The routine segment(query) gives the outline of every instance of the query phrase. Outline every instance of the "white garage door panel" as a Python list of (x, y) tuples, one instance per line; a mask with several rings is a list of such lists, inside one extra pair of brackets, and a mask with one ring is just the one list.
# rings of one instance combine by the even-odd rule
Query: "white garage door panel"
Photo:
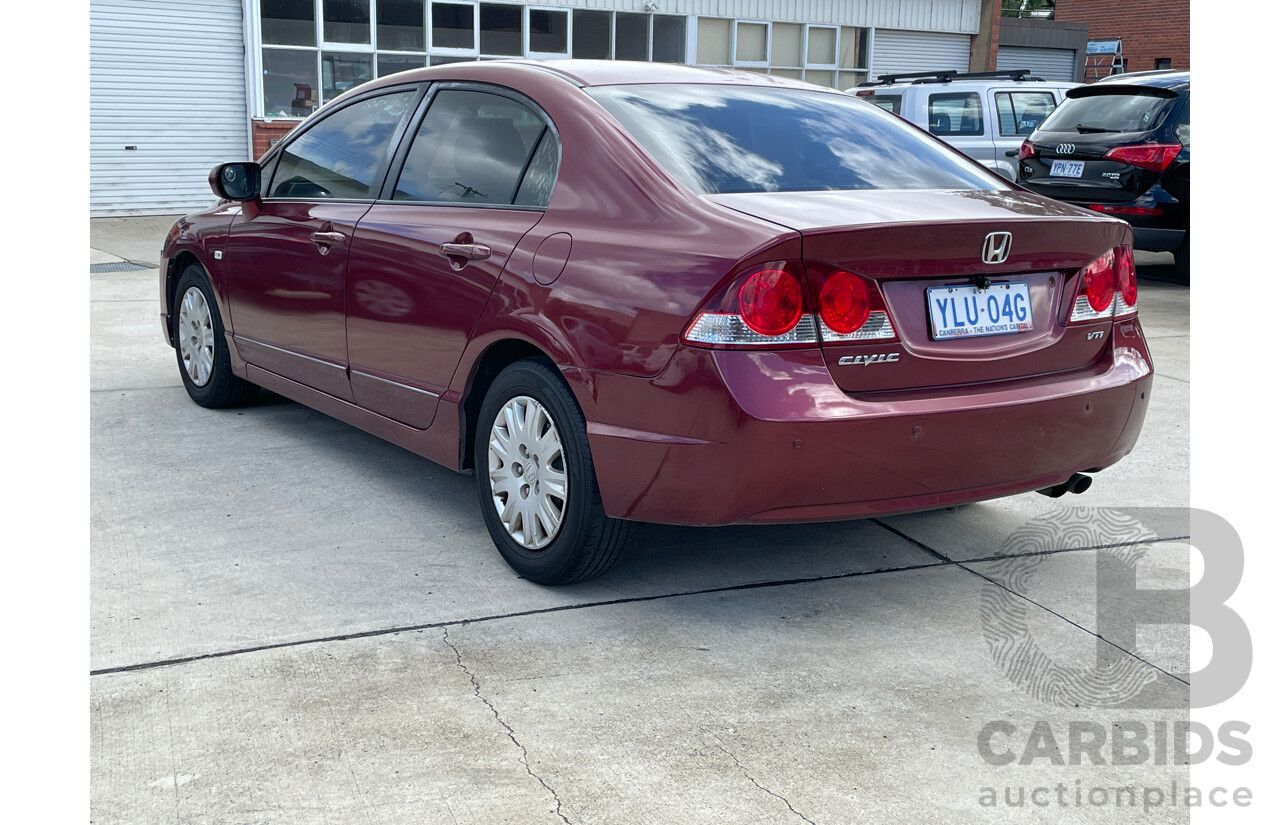
[(969, 68), (971, 36), (962, 34), (875, 29), (872, 48), (872, 79), (886, 74), (952, 70), (965, 73)]
[(215, 200), (206, 182), (209, 171), (217, 162), (249, 158), (245, 88), (244, 32), (240, 0), (91, 0), (90, 215), (159, 214), (183, 212), (205, 207)]
[(1048, 80), (1075, 82), (1076, 60), (1076, 51), (1071, 49), (1057, 49), (1002, 46), (998, 48), (997, 67), (1002, 70), (1030, 69), (1033, 75)]

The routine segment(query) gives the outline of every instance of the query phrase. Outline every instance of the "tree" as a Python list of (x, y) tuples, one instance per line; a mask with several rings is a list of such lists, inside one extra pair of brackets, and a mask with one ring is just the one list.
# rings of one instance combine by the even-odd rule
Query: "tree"
[(1032, 17), (1053, 18), (1054, 0), (1002, 0), (1002, 17)]

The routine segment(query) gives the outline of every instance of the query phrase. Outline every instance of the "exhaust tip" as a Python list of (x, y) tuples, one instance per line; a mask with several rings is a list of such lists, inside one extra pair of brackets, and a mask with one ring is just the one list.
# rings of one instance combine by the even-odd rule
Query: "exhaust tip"
[(1073, 473), (1068, 480), (1060, 484), (1038, 490), (1037, 492), (1051, 498), (1058, 498), (1068, 493), (1081, 494), (1087, 491), (1092, 486), (1092, 478), (1080, 473)]

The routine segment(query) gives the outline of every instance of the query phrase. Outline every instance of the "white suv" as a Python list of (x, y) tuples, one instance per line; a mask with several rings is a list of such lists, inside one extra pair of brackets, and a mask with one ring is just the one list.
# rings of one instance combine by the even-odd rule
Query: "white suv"
[(884, 76), (846, 91), (894, 113), (930, 132), (1009, 180), (1017, 181), (1016, 163), (1018, 150), (1026, 136), (1064, 99), (1066, 91), (1081, 84), (1028, 77), (1029, 69), (978, 73), (930, 72)]

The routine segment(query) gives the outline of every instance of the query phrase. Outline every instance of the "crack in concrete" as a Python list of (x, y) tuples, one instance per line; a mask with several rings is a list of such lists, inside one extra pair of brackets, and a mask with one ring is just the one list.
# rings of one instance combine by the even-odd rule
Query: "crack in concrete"
[(494, 705), (482, 694), (479, 682), (464, 662), (459, 649), (449, 638), (448, 627), (443, 627), (443, 641), (455, 654), (457, 665), (470, 680), (475, 696), (482, 701), (505, 731), (508, 737), (520, 751), (521, 755), (519, 760), (529, 775), (551, 794), (556, 804), (555, 813), (566, 825), (572, 824), (562, 811), (562, 801), (555, 789), (546, 782), (543, 778), (533, 771), (529, 762), (527, 749), (517, 738), (511, 726), (502, 718)]
[[(1130, 651), (1062, 614), (1013, 589), (983, 573), (968, 567), (966, 562), (955, 561), (920, 541), (886, 524), (878, 519), (870, 519), (875, 523), (948, 564), (953, 565), (994, 585), (1090, 635), (1132, 658), (1189, 687), (1189, 681)], [(1182, 540), (1190, 540), (1190, 535), (1170, 538), (1145, 539), (1108, 545), (1103, 545), (1080, 549), (1095, 550)], [(1048, 551), (1038, 553), (1018, 554), (1018, 556), (1030, 556), (1047, 555), (1056, 551)], [(997, 560), (1005, 557), (996, 556), (988, 559), (980, 559), (975, 561)]]
[[(92, 677), (168, 667), (207, 660), (282, 649), (414, 632), (562, 612), (730, 592), (818, 583), (890, 573), (910, 572), (954, 566), (963, 566), (913, 539), (872, 518), (878, 525), (897, 534), (940, 561), (919, 564), (781, 580), (767, 581), (577, 603), (498, 614), (446, 620), (415, 625), (398, 626), (223, 650), (186, 656), (89, 670)], [(1188, 535), (1103, 545), (1049, 550), (1020, 555), (1045, 555), (1091, 551), (1143, 544), (1187, 540)], [(993, 556), (968, 561), (972, 563), (996, 560), (1003, 557)]]
[(732, 759), (745, 778), (758, 788), (768, 794), (783, 802), (791, 812), (810, 825), (815, 825), (815, 823), (803, 814), (796, 810), (789, 800), (766, 787), (758, 782), (746, 769), (734, 754), (718, 743), (717, 747)]

